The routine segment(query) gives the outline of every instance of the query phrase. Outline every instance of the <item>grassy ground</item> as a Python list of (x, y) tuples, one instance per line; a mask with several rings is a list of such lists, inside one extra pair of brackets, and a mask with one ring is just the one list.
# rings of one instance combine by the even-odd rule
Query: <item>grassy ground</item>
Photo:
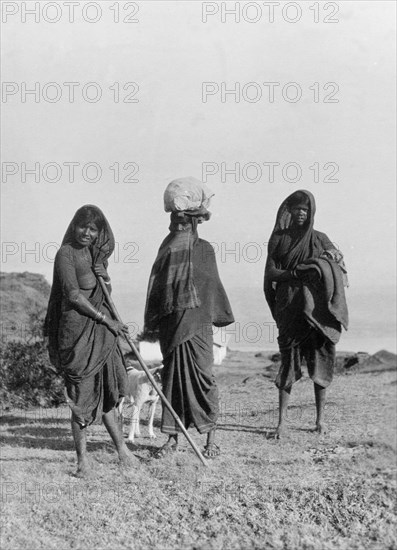
[[(356, 373), (338, 376), (330, 387), (328, 404), (329, 434), (318, 436), (311, 432), (314, 419), (314, 400), (312, 382), (305, 377), (294, 388), (289, 417), (289, 431), (285, 439), (278, 442), (268, 438), (277, 422), (277, 393), (270, 373), (264, 369), (265, 359), (250, 353), (232, 352), (217, 372), (221, 394), (221, 411), (217, 440), (223, 454), (204, 469), (184, 440), (179, 452), (162, 460), (152, 459), (152, 451), (167, 440), (156, 428), (157, 439), (153, 441), (143, 437), (129, 447), (141, 461), (136, 470), (124, 473), (118, 466), (115, 454), (103, 425), (90, 428), (89, 447), (92, 464), (92, 476), (88, 481), (74, 478), (75, 462), (67, 409), (13, 410), (2, 415), (2, 550), (31, 549), (35, 550), (98, 549), (231, 549), (236, 548), (378, 549), (397, 548), (395, 533), (396, 453), (396, 372)], [(202, 449), (205, 439), (191, 429), (191, 434)], [(160, 406), (154, 424), (159, 426)]]

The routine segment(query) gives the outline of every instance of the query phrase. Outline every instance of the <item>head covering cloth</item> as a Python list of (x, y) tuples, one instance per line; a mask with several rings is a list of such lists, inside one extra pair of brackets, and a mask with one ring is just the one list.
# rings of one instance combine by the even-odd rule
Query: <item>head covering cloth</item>
[(316, 210), (316, 206), (314, 196), (309, 191), (303, 190), (299, 190), (288, 196), (282, 203), (277, 212), (276, 221), (272, 234), (291, 228), (292, 224), (291, 207), (295, 202), (295, 198), (298, 193), (306, 196), (308, 200), (308, 205), (309, 209), (307, 215), (307, 220), (303, 228), (297, 229), (297, 234), (291, 246), (288, 250), (282, 250), (281, 253), (283, 256), (283, 269), (290, 269), (295, 268), (298, 264), (311, 257), (315, 251), (319, 247), (314, 229), (314, 218)]
[(103, 226), (99, 230), (98, 235), (94, 243), (90, 248), (90, 252), (93, 260), (93, 264), (104, 263), (107, 265), (107, 261), (113, 252), (115, 247), (115, 241), (113, 233), (108, 221), (101, 210), (96, 205), (87, 204), (77, 210), (67, 229), (62, 241), (62, 245), (67, 244), (71, 244), (75, 242), (75, 233), (76, 223), (83, 211), (89, 209), (94, 211), (103, 221)]
[(164, 193), (164, 208), (166, 212), (195, 212), (200, 211), (204, 213), (209, 211), (206, 210), (214, 193), (202, 182), (196, 178), (190, 176), (173, 180), (168, 185)]

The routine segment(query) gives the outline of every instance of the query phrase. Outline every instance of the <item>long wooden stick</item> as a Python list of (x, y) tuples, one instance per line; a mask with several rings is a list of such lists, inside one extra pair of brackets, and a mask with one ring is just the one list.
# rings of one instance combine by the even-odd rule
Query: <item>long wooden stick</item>
[[(175, 420), (197, 456), (205, 467), (208, 467), (208, 463), (204, 458), (198, 447), (189, 435), (185, 427), (158, 385), (147, 366), (143, 360), (136, 347), (128, 334), (122, 334), (137, 358), (143, 370), (146, 374), (153, 387), (160, 397), (163, 403), (167, 408)], [(119, 322), (123, 322), (120, 317), (113, 301), (104, 282), (103, 278), (99, 276), (98, 278), (107, 301), (110, 308), (115, 317)]]

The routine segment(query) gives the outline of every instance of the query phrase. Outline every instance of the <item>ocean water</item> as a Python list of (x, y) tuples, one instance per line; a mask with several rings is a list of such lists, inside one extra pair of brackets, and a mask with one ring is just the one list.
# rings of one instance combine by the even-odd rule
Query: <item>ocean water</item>
[[(396, 338), (396, 304), (395, 287), (388, 286), (374, 289), (368, 288), (360, 291), (347, 289), (347, 298), (349, 310), (350, 324), (348, 332), (343, 331), (337, 350), (342, 351), (364, 351), (372, 354), (382, 349), (397, 353)], [(263, 294), (261, 288), (251, 288), (238, 287), (227, 289), (234, 314), (237, 323), (222, 330), (214, 328), (217, 339), (227, 344), (230, 348), (255, 351), (262, 350), (277, 350), (277, 328), (271, 316)], [(145, 294), (126, 290), (120, 292), (114, 291), (113, 297), (120, 314), (124, 321), (130, 325), (130, 333), (134, 336), (142, 330)]]

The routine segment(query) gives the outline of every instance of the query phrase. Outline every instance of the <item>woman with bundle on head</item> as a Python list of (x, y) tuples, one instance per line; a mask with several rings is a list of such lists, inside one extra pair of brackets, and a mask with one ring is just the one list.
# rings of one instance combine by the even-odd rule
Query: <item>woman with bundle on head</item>
[(52, 363), (64, 374), (66, 387), (67, 401), (72, 411), (71, 423), (78, 463), (77, 475), (83, 477), (89, 470), (86, 452), (86, 426), (102, 419), (116, 447), (121, 465), (130, 466), (135, 462), (124, 442), (116, 417), (116, 408), (127, 387), (127, 377), (123, 357), (118, 344), (118, 335), (128, 331), (128, 327), (115, 320), (107, 304), (97, 277), (102, 277), (111, 290), (110, 281), (106, 267), (115, 245), (113, 234), (108, 222), (100, 209), (92, 205), (85, 205), (78, 210), (70, 223), (55, 259), (53, 282), (45, 324), (45, 331), (49, 339), (49, 353)]
[(314, 230), (315, 201), (313, 195), (307, 191), (302, 190), (292, 193), (281, 205), (277, 214), (276, 223), (268, 244), (268, 256), (265, 270), (264, 285), (265, 296), (279, 331), (278, 341), (281, 357), (281, 365), (276, 381), (279, 392), (279, 423), (274, 436), (279, 439), (284, 430), (284, 422), (287, 411), (292, 384), (301, 378), (301, 361), (305, 357), (309, 375), (314, 383), (316, 407), (316, 429), (320, 434), (326, 431), (323, 416), (327, 386), (332, 382), (335, 356), (335, 344), (339, 341), (342, 325), (347, 331), (348, 317), (344, 288), (348, 284), (342, 255), (325, 234)]
[[(222, 327), (233, 323), (234, 319), (228, 299), (219, 277), (213, 248), (208, 242), (198, 237), (197, 225), (209, 219), (211, 213), (206, 209), (213, 194), (201, 181), (191, 177), (171, 181), (164, 192), (164, 207), (166, 212), (171, 212), (170, 232), (161, 245), (150, 275), (145, 314), (145, 333), (160, 340), (164, 366), (162, 373), (163, 392), (186, 428), (193, 424), (201, 434), (208, 433), (204, 454), (208, 459), (217, 456), (220, 451), (214, 440), (219, 407), (218, 400), (218, 391), (212, 370), (213, 356), (213, 339), (212, 326)], [(163, 407), (161, 431), (169, 435), (168, 441), (155, 455), (160, 458), (177, 449), (179, 427), (167, 408)]]

